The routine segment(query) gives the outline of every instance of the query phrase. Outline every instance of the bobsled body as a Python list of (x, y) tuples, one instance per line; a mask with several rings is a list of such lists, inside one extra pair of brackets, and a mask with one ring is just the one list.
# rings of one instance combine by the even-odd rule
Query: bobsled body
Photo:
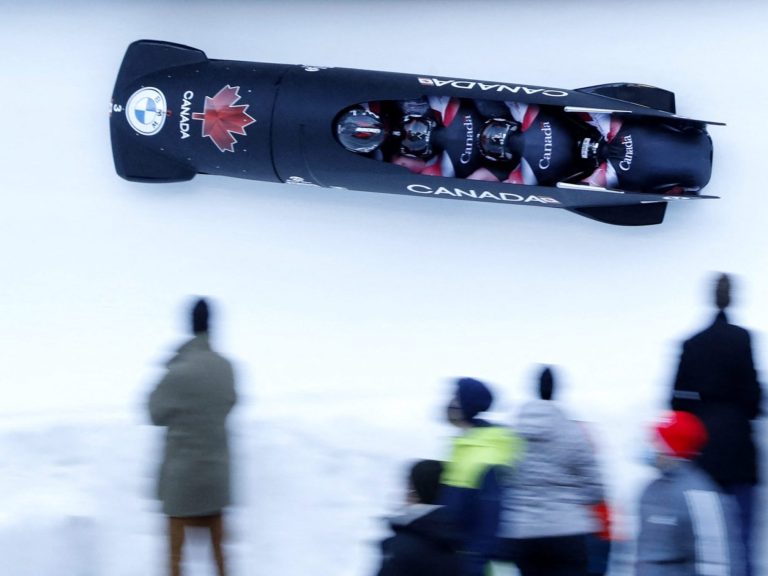
[[(191, 179), (199, 173), (267, 181), (464, 200), (563, 208), (605, 222), (628, 225), (661, 223), (667, 202), (704, 197), (699, 192), (709, 179), (713, 154), (705, 122), (676, 117), (673, 93), (656, 88), (630, 84), (613, 84), (573, 90), (525, 85), (362, 70), (207, 59), (203, 51), (171, 43), (144, 40), (133, 43), (127, 50), (115, 85), (110, 120), (113, 154), (117, 173), (128, 180), (144, 182), (171, 182)], [(432, 160), (433, 169), (412, 170), (380, 152), (359, 155), (340, 144), (336, 127), (340, 113), (356, 106), (388, 106), (413, 100), (454, 104), (450, 124), (444, 111), (439, 116), (440, 129), (451, 137), (442, 154), (456, 159), (455, 168), (439, 170), (439, 160)], [(512, 177), (512, 169), (499, 164), (471, 172), (462, 169), (463, 159), (476, 157), (476, 142), (485, 118), (483, 110), (497, 106), (524, 110), (534, 119), (520, 135), (520, 154), (527, 168), (528, 182)], [(596, 166), (588, 166), (578, 153), (602, 121), (611, 140), (604, 145), (603, 174)]]

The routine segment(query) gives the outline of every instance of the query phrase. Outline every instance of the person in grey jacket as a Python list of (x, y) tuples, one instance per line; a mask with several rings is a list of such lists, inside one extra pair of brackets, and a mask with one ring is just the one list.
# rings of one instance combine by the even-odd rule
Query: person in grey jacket
[(551, 400), (554, 382), (551, 369), (545, 367), (539, 379), (539, 399), (528, 402), (521, 409), (514, 429), (525, 441), (525, 453), (511, 474), (510, 482), (504, 493), (498, 557), (501, 561), (513, 561), (523, 576), (545, 575), (552, 576), (586, 576), (588, 572), (588, 554), (587, 537), (600, 529), (591, 508), (604, 500), (603, 487), (592, 445), (582, 425), (567, 418), (563, 411)]
[(661, 477), (652, 482), (642, 494), (640, 505), (640, 527), (637, 545), (636, 576), (745, 576), (743, 549), (739, 541), (739, 528), (733, 498), (721, 492), (715, 482), (693, 460), (707, 441), (707, 432), (702, 422), (695, 416), (687, 412), (671, 411), (664, 416), (654, 428), (653, 442), (655, 454), (655, 464), (661, 472)]
[(230, 461), (226, 420), (236, 401), (234, 375), (231, 363), (211, 349), (209, 338), (209, 306), (205, 299), (199, 299), (194, 304), (191, 315), (193, 338), (181, 346), (176, 354), (167, 364), (167, 372), (149, 396), (149, 411), (153, 424), (166, 427), (165, 449), (159, 475), (158, 494), (164, 512), (169, 518), (170, 554), (170, 572), (172, 576), (179, 576), (186, 527), (203, 527), (210, 531), (214, 556), (219, 576), (225, 576), (225, 562), (222, 548), (223, 532), (222, 510), (230, 504)]

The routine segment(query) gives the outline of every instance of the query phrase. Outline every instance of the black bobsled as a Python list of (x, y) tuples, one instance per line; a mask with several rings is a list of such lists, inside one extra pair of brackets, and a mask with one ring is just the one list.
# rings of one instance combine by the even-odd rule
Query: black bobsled
[(674, 93), (646, 85), (619, 83), (569, 90), (528, 85), (360, 70), (208, 59), (201, 50), (169, 42), (142, 40), (128, 46), (113, 93), (110, 121), (113, 155), (117, 173), (131, 182), (170, 182), (188, 180), (201, 173), (268, 181), (410, 195), (562, 208), (603, 222), (622, 225), (660, 224), (669, 201), (706, 198), (699, 193), (710, 179), (712, 148), (706, 122), (676, 116)]

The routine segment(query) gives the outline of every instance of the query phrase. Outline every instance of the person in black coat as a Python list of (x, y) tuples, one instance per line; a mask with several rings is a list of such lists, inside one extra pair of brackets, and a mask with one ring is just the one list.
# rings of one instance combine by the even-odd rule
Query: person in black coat
[(742, 532), (748, 560), (750, 549), (754, 487), (758, 480), (756, 449), (752, 434), (752, 422), (760, 413), (761, 389), (754, 366), (750, 334), (744, 329), (729, 323), (725, 312), (731, 301), (731, 281), (728, 275), (720, 273), (715, 282), (714, 299), (718, 312), (712, 324), (686, 341), (683, 346), (671, 400), (671, 409), (690, 412), (699, 417), (707, 429), (709, 440), (698, 460), (698, 464), (727, 492), (735, 496), (741, 517)]
[(390, 525), (395, 534), (382, 542), (383, 560), (377, 576), (459, 576), (461, 572), (461, 564), (457, 552), (460, 541), (459, 533), (445, 507), (437, 504), (440, 477), (442, 472), (442, 463), (434, 460), (420, 460), (411, 467), (408, 480), (409, 486), (407, 503), (402, 513), (390, 520)]

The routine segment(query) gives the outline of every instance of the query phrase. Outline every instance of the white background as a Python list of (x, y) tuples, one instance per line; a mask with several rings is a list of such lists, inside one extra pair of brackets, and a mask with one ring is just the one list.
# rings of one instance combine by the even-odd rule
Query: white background
[[(230, 549), (234, 573), (370, 575), (377, 561), (374, 542), (386, 533), (379, 517), (398, 502), (404, 463), (413, 458), (445, 456), (452, 431), (440, 419), (453, 376), (470, 375), (489, 381), (498, 395), (494, 420), (510, 422), (519, 403), (529, 396), (538, 363), (558, 364), (564, 403), (575, 417), (592, 422), (620, 527), (631, 537), (633, 500), (651, 474), (636, 461), (648, 423), (665, 403), (681, 339), (710, 320), (709, 293), (713, 270), (737, 276), (733, 320), (754, 330), (757, 368), (768, 366), (764, 333), (768, 318), (763, 135), (768, 84), (763, 73), (768, 7), (762, 2), (592, 1), (181, 2), (4, 2), (0, 24), (0, 99), (2, 106), (0, 257), (2, 268), (0, 455), (0, 552), (8, 558), (6, 574), (161, 575), (164, 568), (163, 520), (151, 495), (160, 437), (143, 413), (146, 396), (171, 350), (186, 336), (186, 306), (194, 293), (215, 299), (214, 344), (237, 362), (242, 402), (233, 419), (239, 504), (232, 509)], [(641, 82), (673, 90), (680, 115), (727, 122), (711, 129), (715, 148), (713, 177), (705, 191), (722, 199), (671, 205), (662, 226), (633, 228), (606, 226), (563, 211), (280, 185), (210, 176), (167, 186), (124, 182), (113, 173), (107, 109), (118, 67), (128, 43), (145, 37), (200, 47), (212, 58), (364, 68), (572, 88), (617, 81)], [(189, 556), (190, 574), (208, 574), (204, 551)]]

